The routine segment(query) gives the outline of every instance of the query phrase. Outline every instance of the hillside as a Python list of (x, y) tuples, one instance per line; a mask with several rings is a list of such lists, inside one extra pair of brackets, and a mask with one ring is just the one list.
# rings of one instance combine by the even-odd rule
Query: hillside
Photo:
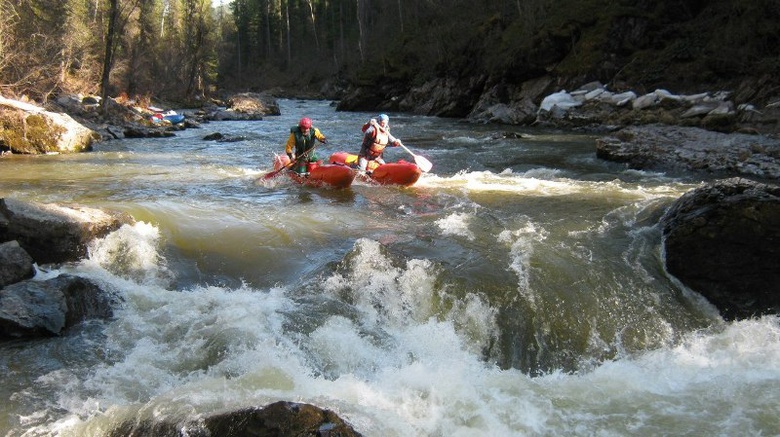
[[(351, 99), (353, 109), (408, 109), (403, 100), (439, 99), (427, 109), (415, 104), (415, 111), (450, 117), (464, 117), (487, 93), (498, 102), (512, 103), (521, 87), (543, 87), (535, 96), (598, 81), (616, 92), (629, 89), (641, 94), (661, 88), (679, 95), (721, 90), (733, 91), (733, 102), (763, 105), (780, 101), (780, 58), (778, 54), (780, 10), (779, 0), (656, 0), (493, 0), (477, 1), (455, 0), (335, 0), (330, 2), (237, 0), (216, 9), (210, 0), (115, 0), (108, 2), (32, 0), (0, 3), (0, 90), (6, 98), (26, 96), (41, 103), (62, 95), (83, 94), (123, 96), (137, 100), (177, 102), (178, 106), (204, 104), (211, 98), (249, 91), (284, 89), (286, 95)], [(443, 88), (458, 92), (432, 95)]]
[[(387, 107), (390, 101), (398, 102), (415, 86), (435, 78), (458, 82), (458, 87), (471, 89), (471, 98), (440, 115), (459, 117), (466, 115), (484, 90), (497, 86), (517, 86), (537, 78), (548, 76), (553, 80), (547, 92), (575, 88), (587, 82), (600, 81), (615, 91), (630, 90), (643, 93), (662, 88), (680, 94), (722, 90), (732, 91), (737, 104), (747, 102), (762, 105), (780, 100), (780, 59), (778, 55), (780, 6), (776, 0), (742, 1), (663, 1), (648, 2), (589, 0), (562, 0), (537, 12), (533, 20), (504, 20), (501, 15), (492, 15), (475, 22), (473, 17), (458, 15), (445, 26), (431, 26), (410, 37), (394, 42), (382, 61), (380, 70), (371, 62), (349, 79), (349, 89), (363, 88), (364, 98), (350, 109), (374, 109), (368, 106)], [(432, 50), (445, 40), (447, 51)]]

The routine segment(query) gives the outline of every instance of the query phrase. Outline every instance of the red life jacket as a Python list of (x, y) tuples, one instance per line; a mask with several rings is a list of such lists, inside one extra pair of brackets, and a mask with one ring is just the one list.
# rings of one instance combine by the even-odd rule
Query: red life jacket
[[(377, 157), (382, 154), (383, 151), (386, 147), (389, 141), (389, 128), (383, 130), (378, 124), (374, 126), (373, 141), (368, 150), (372, 157)], [(368, 128), (370, 123), (366, 123), (363, 127), (364, 133)]]

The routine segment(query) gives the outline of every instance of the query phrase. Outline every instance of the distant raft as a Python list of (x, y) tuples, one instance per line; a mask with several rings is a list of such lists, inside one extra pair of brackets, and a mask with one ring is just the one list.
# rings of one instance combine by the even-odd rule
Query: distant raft
[(150, 117), (150, 121), (154, 123), (160, 123), (167, 122), (174, 125), (184, 122), (185, 118), (185, 115), (179, 114), (172, 110), (164, 112), (160, 111), (156, 112)]

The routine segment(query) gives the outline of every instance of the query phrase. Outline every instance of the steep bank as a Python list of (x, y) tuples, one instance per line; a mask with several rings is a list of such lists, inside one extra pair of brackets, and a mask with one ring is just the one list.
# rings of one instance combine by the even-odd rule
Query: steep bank
[[(615, 93), (634, 91), (639, 97), (661, 88), (675, 94), (693, 94), (727, 91), (735, 107), (748, 104), (761, 111), (780, 101), (780, 64), (776, 63), (777, 32), (773, 31), (780, 12), (773, 1), (741, 2), (725, 1), (703, 2), (682, 2), (663, 1), (648, 3), (589, 1), (563, 1), (549, 6), (532, 22), (491, 17), (463, 23), (449, 41), (450, 49), (439, 57), (420, 57), (422, 40), (432, 44), (437, 38), (434, 27), (429, 35), (417, 35), (396, 48), (379, 70), (373, 63), (354, 77), (346, 90), (325, 86), (326, 92), (339, 91), (340, 109), (400, 111), (447, 117), (466, 117), (485, 122), (484, 108), (503, 106), (515, 115), (494, 118), (502, 122), (521, 124), (533, 122), (532, 114), (544, 97), (562, 90), (574, 90), (589, 82), (598, 81)], [(409, 68), (407, 58), (425, 59), (418, 68)]]

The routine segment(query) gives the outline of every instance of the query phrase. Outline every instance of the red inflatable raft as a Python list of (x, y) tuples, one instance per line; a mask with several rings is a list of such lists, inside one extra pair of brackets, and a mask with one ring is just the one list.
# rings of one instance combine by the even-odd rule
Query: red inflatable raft
[[(408, 162), (404, 160), (400, 160), (394, 163), (379, 164), (374, 161), (369, 161), (367, 170), (368, 180), (384, 185), (391, 185), (410, 186), (417, 182), (422, 172), (420, 168), (414, 163)], [(358, 164), (358, 156), (345, 152), (336, 152), (330, 156), (329, 163), (338, 164), (356, 168)]]
[[(278, 174), (285, 174), (298, 183), (310, 186), (319, 187), (347, 188), (351, 185), (356, 175), (356, 171), (346, 165), (330, 164), (321, 164), (321, 161), (308, 163), (308, 173), (303, 174), (299, 174), (291, 170), (282, 170)], [(277, 155), (274, 160), (274, 172), (284, 168), (290, 163), (290, 159), (285, 155)]]

